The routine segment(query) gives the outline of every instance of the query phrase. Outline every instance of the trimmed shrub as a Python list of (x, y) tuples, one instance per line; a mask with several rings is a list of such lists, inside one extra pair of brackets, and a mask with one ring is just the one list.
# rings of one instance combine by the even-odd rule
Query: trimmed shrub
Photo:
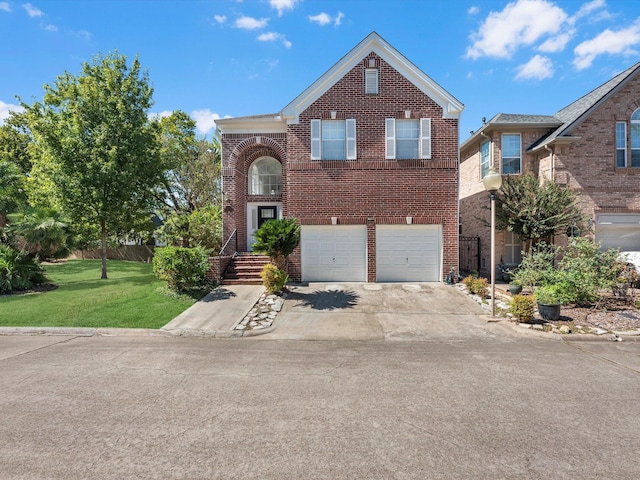
[(26, 253), (20, 252), (14, 248), (4, 244), (0, 244), (0, 293), (9, 293), (13, 291), (27, 290), (46, 281), (44, 269), (37, 259), (30, 258)]
[(190, 248), (169, 246), (156, 249), (153, 260), (153, 270), (157, 277), (166, 281), (170, 289), (180, 292), (205, 284), (207, 280), (206, 275), (209, 268), (208, 255), (206, 249), (199, 247)]
[(274, 294), (282, 291), (289, 278), (287, 272), (281, 270), (273, 264), (269, 263), (264, 266), (264, 267), (260, 274), (263, 280), (263, 284), (269, 294)]
[(534, 297), (527, 295), (517, 294), (519, 295), (514, 295), (511, 301), (509, 309), (510, 313), (517, 319), (522, 322), (530, 322), (534, 318), (535, 306), (536, 301)]
[(476, 277), (469, 275), (462, 280), (462, 282), (470, 293), (478, 295), (483, 298), (488, 295), (488, 290), (487, 279), (482, 277)]

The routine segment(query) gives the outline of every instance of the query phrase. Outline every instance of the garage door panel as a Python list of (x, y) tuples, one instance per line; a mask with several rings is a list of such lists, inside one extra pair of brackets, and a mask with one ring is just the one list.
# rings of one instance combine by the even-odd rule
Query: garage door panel
[(410, 281), (441, 281), (441, 247), (442, 241), (441, 226), (437, 225), (377, 225), (376, 230), (376, 258), (377, 280), (381, 282)]
[(326, 226), (302, 226), (301, 233), (302, 275), (303, 281), (366, 281), (366, 226), (362, 225), (338, 226), (328, 225)]
[(632, 214), (601, 214), (597, 216), (596, 225), (596, 241), (601, 243), (602, 250), (609, 248), (618, 248), (622, 251), (640, 251), (640, 215)]

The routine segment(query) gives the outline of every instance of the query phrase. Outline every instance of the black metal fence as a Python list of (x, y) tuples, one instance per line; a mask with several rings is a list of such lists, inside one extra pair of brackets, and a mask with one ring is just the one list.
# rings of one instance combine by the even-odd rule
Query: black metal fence
[(480, 237), (473, 237), (459, 236), (459, 268), (460, 272), (467, 272), (474, 271), (478, 272), (481, 270), (480, 259)]

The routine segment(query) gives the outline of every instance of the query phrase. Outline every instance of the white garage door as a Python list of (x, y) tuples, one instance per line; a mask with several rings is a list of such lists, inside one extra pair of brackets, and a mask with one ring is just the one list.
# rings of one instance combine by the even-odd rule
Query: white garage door
[(327, 281), (360, 282), (366, 281), (366, 225), (338, 225), (306, 226), (302, 225), (301, 233), (302, 280), (307, 282), (312, 281)]
[(601, 243), (601, 249), (614, 248), (618, 248), (622, 251), (640, 251), (640, 215), (622, 214), (602, 214), (597, 216), (596, 231), (596, 241)]
[(421, 281), (442, 281), (441, 267), (442, 230), (440, 225), (376, 225), (376, 269), (378, 282)]

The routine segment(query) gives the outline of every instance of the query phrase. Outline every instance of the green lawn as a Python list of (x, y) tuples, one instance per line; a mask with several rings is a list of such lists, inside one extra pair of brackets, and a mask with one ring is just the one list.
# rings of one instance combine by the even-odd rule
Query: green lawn
[(101, 280), (101, 260), (70, 260), (61, 264), (46, 265), (46, 273), (49, 280), (59, 287), (54, 290), (40, 293), (0, 296), (0, 326), (69, 327), (146, 328), (158, 329), (196, 302), (189, 298), (177, 298), (163, 294), (165, 283), (154, 276), (151, 264), (113, 260), (108, 261), (108, 280)]

